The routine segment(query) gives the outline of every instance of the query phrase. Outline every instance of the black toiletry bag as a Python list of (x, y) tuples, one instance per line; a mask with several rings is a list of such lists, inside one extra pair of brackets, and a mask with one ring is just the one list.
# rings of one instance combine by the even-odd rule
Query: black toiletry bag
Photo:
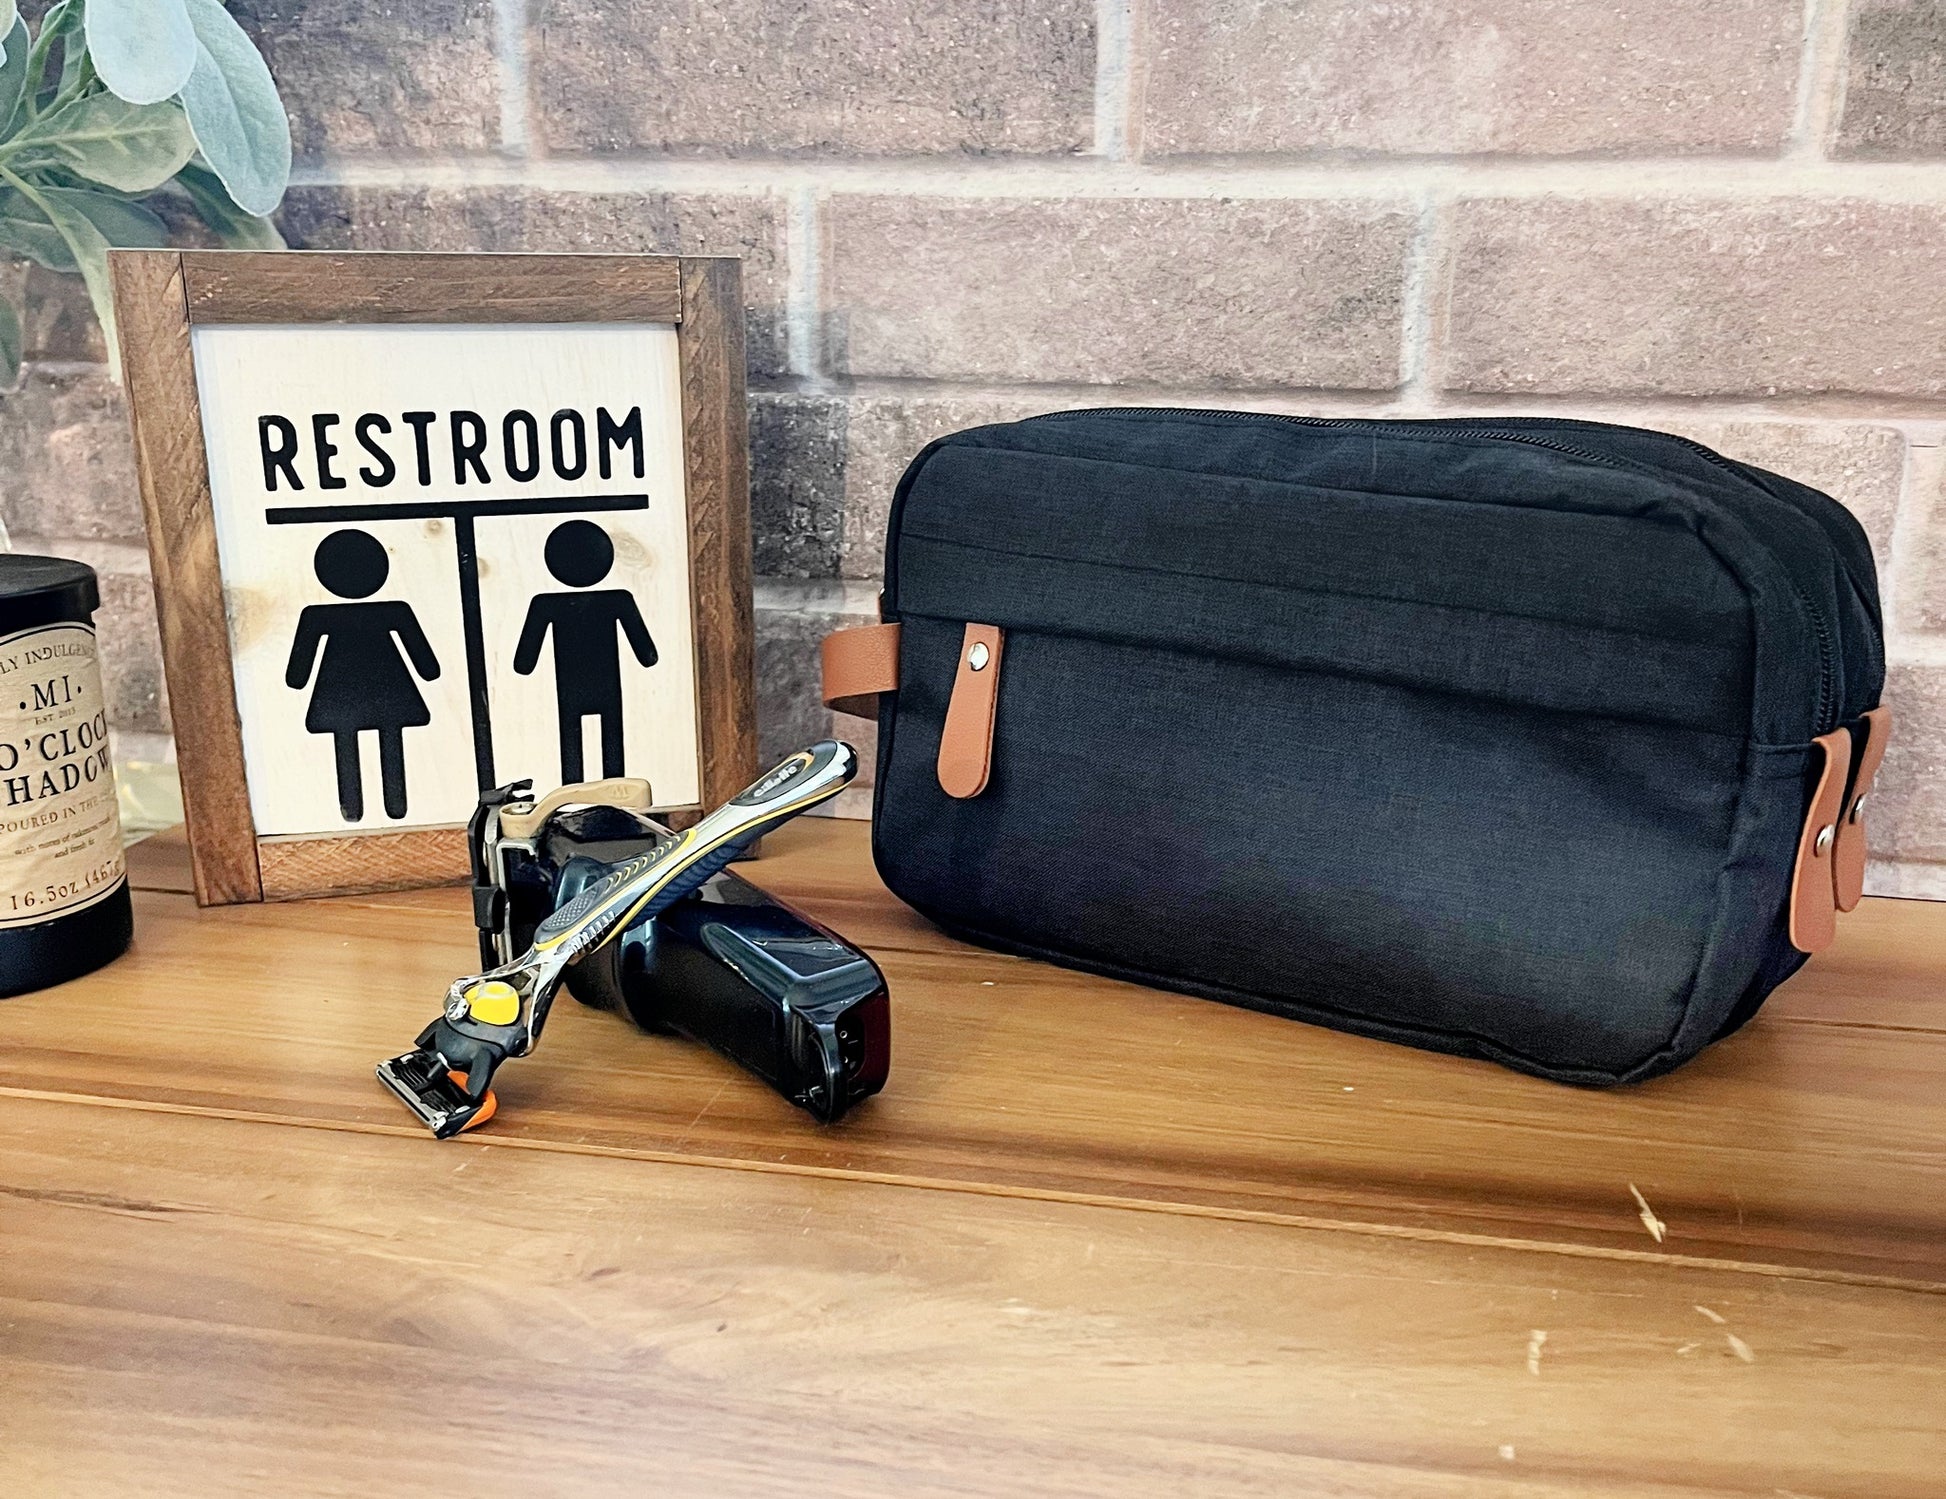
[(1558, 420), (1363, 421), (1188, 410), (1076, 411), (960, 432), (927, 446), (899, 483), (888, 534), (881, 626), (840, 632), (825, 642), (826, 698), (879, 721), (873, 852), (889, 889), (952, 934), (1006, 951), (1588, 1085), (1641, 1079), (1672, 1068), (1745, 1021), (1859, 899), (1865, 855), (1857, 807), (1885, 748), (1882, 629), (1873, 561), (1861, 527), (1827, 495), (1663, 433)]

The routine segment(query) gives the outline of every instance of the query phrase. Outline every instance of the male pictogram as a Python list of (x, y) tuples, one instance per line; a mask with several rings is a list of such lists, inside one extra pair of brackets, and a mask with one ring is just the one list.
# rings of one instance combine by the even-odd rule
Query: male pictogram
[[(363, 819), (364, 803), (358, 735), (371, 730), (378, 734), (383, 804), (389, 819), (404, 819), (407, 809), (402, 729), (431, 723), (430, 713), (412, 673), (429, 682), (438, 678), (441, 668), (412, 608), (402, 600), (308, 605), (301, 611), (286, 672), (287, 686), (302, 691), (316, 675), (305, 723), (307, 731), (334, 735), (339, 807), (347, 823)], [(343, 600), (366, 600), (384, 585), (391, 569), (385, 547), (368, 532), (348, 528), (327, 535), (314, 553), (314, 572), (326, 589)]]
[(603, 777), (624, 775), (621, 669), (617, 633), (625, 635), (637, 660), (644, 668), (656, 665), (657, 651), (632, 594), (626, 588), (594, 589), (611, 571), (615, 549), (606, 531), (588, 520), (575, 519), (554, 528), (543, 553), (550, 575), (573, 591), (537, 595), (530, 604), (514, 657), (514, 671), (525, 676), (535, 671), (544, 640), (552, 631), (559, 732), (562, 784), (584, 780), (582, 734), (584, 717), (599, 717)]

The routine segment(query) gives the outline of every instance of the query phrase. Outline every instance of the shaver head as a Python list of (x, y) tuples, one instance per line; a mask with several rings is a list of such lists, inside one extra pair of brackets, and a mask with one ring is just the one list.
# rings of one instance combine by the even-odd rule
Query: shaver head
[(476, 1101), (465, 1088), (463, 1075), (448, 1068), (443, 1058), (419, 1048), (376, 1064), (376, 1075), (438, 1139), (448, 1138), (491, 1119), (497, 1108), (497, 1096), (489, 1089)]

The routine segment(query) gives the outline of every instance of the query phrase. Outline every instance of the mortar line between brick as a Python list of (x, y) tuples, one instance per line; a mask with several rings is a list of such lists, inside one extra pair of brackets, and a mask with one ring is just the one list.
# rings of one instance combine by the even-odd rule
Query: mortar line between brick
[(527, 0), (492, 0), (495, 47), (499, 74), (500, 150), (511, 157), (524, 158), (532, 154), (528, 96), (528, 61)]
[(336, 158), (298, 168), (295, 186), (431, 188), (525, 187), (566, 192), (684, 192), (765, 195), (816, 186), (820, 191), (970, 197), (1351, 199), (1413, 201), (1430, 192), (1459, 197), (1630, 197), (1642, 195), (1757, 202), (1793, 197), (1946, 204), (1946, 177), (1935, 162), (1844, 162), (1708, 156), (1627, 160), (1454, 158), (1330, 162), (1241, 160), (1109, 162), (1089, 155), (1060, 159), (895, 159), (751, 158), (700, 160), (647, 157), (517, 159), (480, 155), (442, 158)]
[(810, 391), (821, 391), (828, 383), (824, 371), (824, 353), (820, 334), (822, 289), (821, 207), (815, 187), (801, 186), (790, 192), (785, 200), (786, 305), (785, 310), (786, 357), (789, 370)]
[(1946, 667), (1946, 638), (1935, 632), (1921, 637), (1905, 637), (1899, 640), (1896, 647), (1888, 646), (1888, 665), (1895, 667), (1937, 668)]
[(1785, 154), (1789, 160), (1822, 162), (1826, 157), (1836, 121), (1840, 118), (1846, 77), (1846, 56), (1850, 7), (1849, 0), (1805, 0), (1802, 46), (1794, 118)]
[(1399, 402), (1409, 408), (1429, 404), (1434, 398), (1431, 348), (1437, 290), (1440, 227), (1443, 220), (1442, 205), (1436, 195), (1428, 194), (1421, 200), (1415, 228), (1406, 252), (1401, 291), (1402, 312)]
[(1134, 23), (1133, 0), (1096, 0), (1096, 65), (1094, 111), (1094, 154), (1109, 162), (1125, 162), (1130, 158), (1132, 142), (1132, 56)]
[(1654, 392), (1626, 394), (1528, 392), (1500, 394), (1434, 390), (1424, 402), (1410, 403), (1397, 391), (1310, 387), (1235, 387), (1180, 386), (1125, 382), (1103, 385), (993, 381), (951, 377), (897, 377), (861, 375), (813, 388), (807, 383), (773, 377), (752, 382), (752, 395), (767, 398), (840, 393), (852, 399), (924, 400), (1053, 405), (1150, 404), (1257, 407), (1272, 410), (1311, 408), (1357, 414), (1548, 412), (1637, 424), (1704, 420), (1863, 424), (1899, 429), (1913, 442), (1937, 444), (1946, 414), (1946, 399), (1853, 394), (1786, 397), (1687, 396)]
[(1874, 852), (1868, 868), (1866, 894), (1902, 899), (1935, 900), (1946, 899), (1946, 866), (1929, 860), (1885, 858)]
[(33, 533), (23, 533), (12, 538), (13, 548), (27, 552), (64, 557), (83, 562), (100, 572), (130, 574), (147, 577), (150, 565), (146, 542), (139, 538), (91, 537), (62, 537)]
[(880, 585), (879, 581), (841, 578), (781, 578), (760, 575), (753, 579), (753, 608), (766, 613), (874, 613)]

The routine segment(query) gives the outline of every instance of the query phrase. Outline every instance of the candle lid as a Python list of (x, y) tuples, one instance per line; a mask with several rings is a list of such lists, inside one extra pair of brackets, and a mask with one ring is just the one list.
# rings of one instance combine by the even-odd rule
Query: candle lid
[(33, 600), (51, 616), (87, 619), (101, 604), (96, 571), (84, 563), (60, 558), (0, 552), (0, 612), (8, 612), (6, 606)]

